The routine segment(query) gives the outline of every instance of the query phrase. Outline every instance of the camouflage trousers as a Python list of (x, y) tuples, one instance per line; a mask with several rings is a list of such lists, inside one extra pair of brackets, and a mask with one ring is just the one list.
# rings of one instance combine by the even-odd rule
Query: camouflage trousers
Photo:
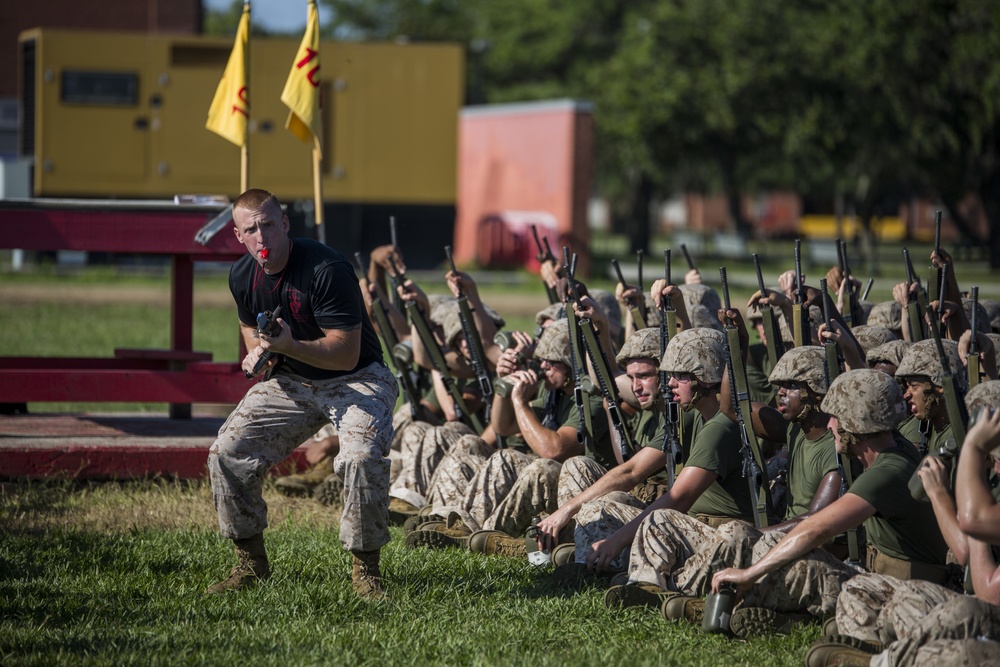
[(557, 497), (558, 505), (561, 506), (571, 500), (591, 486), (608, 472), (603, 466), (588, 456), (576, 456), (564, 461), (559, 474), (557, 488)]
[(864, 573), (854, 578), (844, 586), (837, 604), (836, 613), (838, 628), (841, 633), (869, 641), (887, 644), (897, 639), (913, 635), (923, 620), (932, 609), (960, 595), (940, 585), (920, 580), (904, 580), (884, 574)]
[(551, 459), (534, 459), (526, 454), (505, 448), (493, 454), (480, 468), (469, 484), (460, 504), (441, 507), (435, 506), (435, 514), (446, 516), (454, 514), (471, 530), (497, 530), (513, 536), (522, 536), (535, 516), (553, 512), (557, 509), (557, 486), (561, 464)]
[(950, 596), (946, 601), (937, 604), (925, 611), (903, 631), (897, 631), (901, 638), (889, 644), (883, 652), (873, 657), (871, 663), (873, 667), (904, 667), (934, 665), (974, 666), (1000, 663), (1000, 608), (974, 597), (958, 594), (944, 589)]
[(404, 424), (402, 436), (398, 440), (400, 445), (401, 469), (389, 491), (390, 497), (401, 499), (419, 508), (424, 506), (430, 482), (438, 466), (454, 443), (464, 435), (474, 435), (473, 430), (462, 422), (451, 422), (438, 426), (410, 419)]
[[(614, 491), (583, 505), (576, 516), (576, 526), (574, 532), (576, 562), (586, 562), (594, 544), (600, 541), (605, 540), (641, 514), (646, 505), (629, 493), (621, 491)], [(627, 568), (629, 560), (629, 549), (624, 549), (610, 564), (611, 569), (621, 571)]]
[(654, 511), (643, 520), (632, 544), (629, 561), (629, 583), (650, 583), (665, 589), (683, 592), (689, 595), (704, 596), (710, 591), (712, 573), (720, 566), (712, 564), (719, 560), (737, 567), (744, 567), (750, 563), (751, 545), (760, 536), (760, 532), (742, 521), (732, 521), (715, 528), (687, 514), (669, 509)]
[(445, 507), (461, 504), (472, 479), (489, 458), (494, 450), (478, 436), (466, 434), (460, 437), (450, 448), (437, 467), (429, 484), (426, 496), (426, 504), (432, 507)]
[[(816, 548), (797, 559), (780, 567), (762, 578), (750, 589), (744, 598), (744, 605), (767, 608), (778, 612), (797, 613), (807, 613), (815, 617), (824, 618), (835, 615), (838, 597), (845, 583), (858, 574), (859, 570), (845, 563), (825, 549)], [(752, 548), (751, 563), (757, 562), (784, 537), (784, 533), (771, 531), (763, 534)]]
[(344, 480), (345, 494), (340, 531), (340, 542), (348, 551), (374, 551), (389, 542), (388, 519), (389, 452), (392, 435), (392, 412), (398, 389), (394, 378), (384, 364), (375, 363), (355, 373), (329, 380), (310, 380), (294, 375), (280, 374), (253, 386), (223, 425), (209, 453), (208, 465), (221, 534), (228, 539), (242, 539), (261, 533), (267, 526), (267, 507), (262, 496), (262, 480), (269, 470), (329, 421), (340, 437), (340, 451), (334, 461), (334, 472)]

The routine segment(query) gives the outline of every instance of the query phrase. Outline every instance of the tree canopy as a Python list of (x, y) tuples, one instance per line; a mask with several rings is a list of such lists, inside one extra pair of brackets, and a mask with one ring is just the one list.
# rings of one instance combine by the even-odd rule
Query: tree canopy
[(888, 193), (924, 196), (941, 201), (966, 235), (973, 235), (957, 206), (968, 193), (976, 194), (990, 220), (992, 257), (1000, 264), (1000, 4), (981, 0), (787, 0), (783, 2), (739, 0), (319, 0), (333, 11), (333, 20), (322, 28), (329, 38), (366, 40), (457, 41), (468, 46), (469, 101), (501, 102), (572, 97), (595, 103), (596, 188), (611, 200), (620, 217), (632, 220), (638, 247), (645, 246), (649, 223), (640, 219), (651, 198), (685, 190), (726, 193), (736, 228), (743, 226), (738, 204), (740, 194), (775, 188), (792, 189), (803, 194), (839, 192), (864, 221), (870, 220)]

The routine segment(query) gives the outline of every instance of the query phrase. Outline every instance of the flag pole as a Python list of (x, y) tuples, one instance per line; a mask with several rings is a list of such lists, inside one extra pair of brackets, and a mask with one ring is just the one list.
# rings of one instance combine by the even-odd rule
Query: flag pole
[(241, 146), (240, 193), (246, 192), (249, 188), (249, 115), (252, 111), (249, 98), (250, 81), (251, 77), (250, 67), (251, 63), (252, 19), (250, 0), (243, 0), (247, 12), (248, 24), (247, 39), (244, 57), (244, 75), (246, 88), (245, 97), (248, 119), (247, 126), (244, 132), (244, 140)]
[(319, 147), (315, 141), (312, 153), (313, 179), (315, 220), (317, 240), (322, 243), (326, 243), (325, 234), (323, 203), (322, 190), (321, 167), (322, 155)]

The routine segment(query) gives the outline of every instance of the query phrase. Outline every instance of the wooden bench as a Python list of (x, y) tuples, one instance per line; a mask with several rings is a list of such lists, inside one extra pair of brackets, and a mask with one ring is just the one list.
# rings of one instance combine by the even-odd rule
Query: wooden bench
[(0, 403), (55, 402), (162, 402), (170, 404), (171, 418), (191, 418), (191, 403), (237, 403), (251, 385), (237, 363), (212, 362), (210, 353), (192, 351), (194, 262), (233, 262), (245, 253), (245, 249), (228, 230), (197, 242), (195, 237), (220, 211), (220, 206), (178, 205), (167, 202), (79, 200), (0, 200), (0, 248), (42, 251), (77, 250), (96, 252), (162, 255), (171, 257), (171, 348), (164, 350), (136, 349), (114, 349), (114, 357), (100, 358), (31, 357), (0, 357)]

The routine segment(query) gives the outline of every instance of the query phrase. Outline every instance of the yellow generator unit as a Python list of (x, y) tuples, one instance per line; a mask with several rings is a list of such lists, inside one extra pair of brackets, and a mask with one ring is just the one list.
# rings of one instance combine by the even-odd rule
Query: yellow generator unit
[[(36, 197), (170, 198), (178, 194), (239, 194), (240, 148), (205, 128), (207, 113), (232, 48), (232, 39), (46, 29), (26, 30), (19, 38), (22, 119), (19, 153), (33, 159), (32, 188)], [(355, 222), (358, 246), (365, 246), (363, 219), (377, 212), (388, 239), (388, 224), (382, 214), (397, 214), (405, 240), (406, 221), (420, 219), (453, 226), (456, 191), (457, 125), (464, 89), (464, 51), (459, 44), (323, 43), (320, 52), (324, 125), (322, 183), (328, 223), (347, 216)], [(299, 39), (250, 38), (249, 185), (270, 189), (284, 201), (312, 199), (311, 145), (303, 143), (284, 127), (289, 111), (279, 99), (299, 45)]]

